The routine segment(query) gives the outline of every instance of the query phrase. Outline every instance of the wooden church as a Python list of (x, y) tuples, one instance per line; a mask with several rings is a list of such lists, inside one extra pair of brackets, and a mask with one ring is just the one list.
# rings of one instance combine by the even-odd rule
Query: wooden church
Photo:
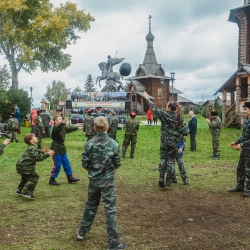
[(170, 100), (177, 101), (177, 94), (181, 94), (183, 93), (169, 86), (170, 78), (171, 77), (165, 76), (165, 72), (161, 65), (157, 63), (157, 62), (153, 46), (154, 36), (151, 32), (151, 16), (149, 16), (149, 32), (146, 37), (147, 44), (147, 48), (143, 63), (139, 65), (134, 77), (131, 77), (125, 80), (129, 81), (128, 86), (127, 98), (129, 99), (130, 103), (130, 110), (136, 111), (138, 113), (142, 113), (147, 112), (148, 106), (144, 97), (144, 90), (149, 94), (149, 96), (158, 108), (165, 108), (168, 101)]
[[(215, 95), (221, 92), (222, 94), (222, 122), (224, 127), (228, 127), (237, 124), (242, 124), (244, 119), (243, 112), (243, 105), (245, 101), (250, 101), (250, 0), (244, 0), (244, 6), (240, 7), (230, 10), (229, 21), (237, 24), (239, 29), (238, 46), (238, 68), (228, 80), (216, 91)], [(231, 105), (228, 109), (226, 105), (228, 93), (229, 93)]]

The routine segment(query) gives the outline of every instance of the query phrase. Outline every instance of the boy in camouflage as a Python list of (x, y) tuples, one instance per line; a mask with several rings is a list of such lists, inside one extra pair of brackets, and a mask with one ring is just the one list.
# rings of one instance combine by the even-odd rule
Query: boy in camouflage
[(14, 113), (11, 113), (10, 115), (10, 119), (8, 121), (7, 126), (7, 130), (10, 131), (11, 135), (11, 142), (13, 142), (13, 139), (17, 144), (18, 142), (17, 135), (16, 135), (18, 130), (19, 124), (19, 122), (17, 118), (14, 118)]
[(1, 156), (4, 152), (4, 149), (6, 146), (7, 145), (12, 141), (9, 139), (5, 139), (1, 145), (0, 143), (0, 154)]
[(94, 123), (95, 117), (93, 115), (93, 109), (91, 108), (90, 107), (87, 111), (88, 115), (85, 118), (84, 122), (83, 133), (84, 131), (88, 141), (89, 140), (92, 138), (96, 135), (96, 132), (94, 130)]
[(68, 123), (67, 119), (63, 119), (61, 115), (57, 115), (53, 117), (54, 125), (54, 126), (52, 130), (51, 137), (52, 138), (51, 149), (53, 149), (55, 153), (53, 156), (54, 165), (51, 172), (51, 176), (49, 182), (50, 185), (55, 185), (57, 186), (61, 184), (57, 182), (56, 183), (55, 177), (56, 179), (60, 171), (62, 165), (67, 176), (68, 182), (69, 183), (74, 183), (79, 181), (81, 179), (74, 178), (72, 175), (72, 170), (68, 157), (66, 153), (67, 153), (66, 147), (64, 143), (66, 133), (70, 133), (79, 129), (77, 128), (79, 127), (71, 126), (66, 127), (67, 121)]
[(35, 117), (34, 124), (35, 122), (36, 135), (38, 139), (38, 149), (42, 149), (42, 140), (43, 136), (45, 133), (44, 124), (43, 126), (42, 110), (38, 110), (37, 112), (37, 116)]
[(105, 211), (107, 228), (108, 245), (108, 249), (111, 250), (125, 249), (127, 246), (119, 241), (119, 235), (117, 229), (116, 206), (116, 190), (114, 180), (114, 176), (120, 165), (119, 144), (107, 135), (107, 131), (109, 127), (107, 119), (101, 116), (95, 119), (95, 130), (98, 134), (93, 138), (85, 143), (84, 148), (85, 150), (82, 155), (82, 165), (88, 172), (89, 181), (88, 192), (88, 199), (85, 206), (79, 229), (77, 235), (77, 239), (82, 240), (87, 232), (91, 229), (92, 224), (95, 218), (98, 207), (100, 203), (101, 195), (102, 197)]
[(126, 121), (126, 127), (123, 144), (122, 149), (122, 157), (125, 157), (126, 153), (126, 150), (130, 143), (131, 141), (131, 146), (130, 157), (131, 159), (134, 158), (134, 152), (136, 147), (137, 139), (137, 132), (139, 129), (139, 121), (137, 120), (135, 120), (136, 114), (135, 112), (131, 112), (130, 115), (131, 119)]
[(24, 138), (24, 142), (29, 145), (28, 146), (23, 154), (16, 164), (16, 169), (17, 173), (21, 175), (21, 181), (18, 186), (18, 190), (16, 192), (17, 195), (21, 195), (25, 198), (34, 200), (35, 198), (33, 195), (33, 193), (37, 184), (39, 177), (37, 173), (35, 171), (35, 166), (37, 161), (42, 161), (54, 154), (54, 150), (49, 150), (45, 147), (42, 151), (37, 149), (35, 145), (35, 144), (39, 143), (37, 137), (32, 133), (28, 133)]

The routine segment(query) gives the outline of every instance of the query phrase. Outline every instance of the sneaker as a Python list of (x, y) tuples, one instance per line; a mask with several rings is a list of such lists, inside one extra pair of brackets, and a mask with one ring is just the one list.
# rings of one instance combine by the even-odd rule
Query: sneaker
[(108, 250), (122, 250), (127, 248), (127, 245), (122, 243), (119, 243), (118, 246), (110, 246), (109, 245)]
[(24, 194), (21, 193), (22, 197), (32, 200), (34, 200), (36, 198), (32, 195)]
[(21, 191), (19, 190), (17, 190), (16, 193), (16, 195), (21, 195)]
[(228, 192), (244, 192), (244, 188), (240, 188), (237, 187), (230, 189), (229, 188)]
[(79, 240), (83, 240), (86, 233), (84, 229), (81, 227), (80, 227), (79, 231), (78, 229), (77, 238)]

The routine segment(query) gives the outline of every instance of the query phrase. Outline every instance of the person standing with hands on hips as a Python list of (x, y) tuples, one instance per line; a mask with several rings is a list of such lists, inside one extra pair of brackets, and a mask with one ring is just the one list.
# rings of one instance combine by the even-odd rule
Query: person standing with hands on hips
[[(242, 136), (235, 141), (230, 144), (230, 147), (239, 151), (241, 150), (240, 157), (237, 168), (237, 173), (236, 177), (237, 183), (236, 187), (233, 188), (227, 191), (232, 192), (243, 192), (243, 196), (246, 197), (250, 197), (250, 144), (250, 102), (245, 102), (243, 106), (245, 120), (243, 125), (242, 132)], [(244, 190), (246, 184), (246, 188), (244, 192)]]

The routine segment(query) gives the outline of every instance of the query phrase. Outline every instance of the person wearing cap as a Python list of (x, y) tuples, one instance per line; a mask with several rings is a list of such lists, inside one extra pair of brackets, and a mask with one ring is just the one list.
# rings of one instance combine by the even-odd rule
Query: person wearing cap
[(139, 129), (139, 121), (135, 119), (136, 115), (136, 113), (135, 112), (131, 112), (130, 115), (131, 119), (127, 120), (123, 144), (122, 147), (122, 157), (124, 158), (126, 154), (126, 150), (130, 143), (131, 141), (131, 145), (130, 158), (133, 159), (134, 157), (134, 152), (136, 147), (137, 139), (137, 132)]
[(110, 137), (115, 140), (118, 141), (116, 140), (116, 136), (118, 125), (118, 119), (116, 115), (116, 112), (113, 110), (110, 111), (110, 116), (108, 120), (109, 126), (108, 133), (109, 137)]
[(102, 111), (102, 107), (96, 107), (96, 114), (95, 112), (94, 117), (98, 117), (101, 116), (105, 117), (105, 115)]
[[(159, 182), (158, 180), (159, 187), (163, 188), (166, 186), (171, 188), (171, 180), (173, 180), (175, 171), (174, 164), (178, 148), (178, 143), (180, 136), (180, 134), (184, 134), (184, 131), (188, 128), (183, 122), (182, 118), (179, 119), (177, 112), (176, 113), (177, 106), (174, 102), (169, 102), (166, 107), (166, 110), (158, 109), (156, 105), (149, 99), (149, 95), (144, 91), (144, 96), (148, 104), (157, 115), (161, 122), (161, 130), (160, 153), (160, 161), (158, 171), (159, 169)], [(164, 185), (164, 177), (165, 173), (167, 173), (166, 179), (166, 183)]]
[(20, 126), (20, 122), (22, 121), (21, 116), (21, 112), (17, 105), (18, 104), (13, 104), (14, 110), (14, 116), (19, 122), (19, 126), (17, 132), (19, 135), (21, 133)]
[(210, 119), (206, 119), (207, 123), (208, 123), (210, 132), (212, 136), (212, 140), (213, 154), (211, 157), (215, 160), (219, 160), (220, 158), (220, 150), (219, 139), (221, 131), (222, 123), (221, 125), (221, 120), (216, 110), (211, 110), (211, 117)]
[(242, 136), (230, 144), (230, 147), (239, 151), (241, 150), (240, 156), (237, 168), (237, 174), (236, 178), (237, 180), (237, 186), (227, 191), (232, 192), (243, 192), (243, 196), (246, 197), (250, 197), (250, 164), (249, 166), (250, 158), (250, 102), (245, 102), (243, 106), (245, 120), (244, 121), (242, 129)]
[(42, 140), (43, 136), (45, 133), (43, 122), (42, 115), (42, 110), (40, 109), (38, 110), (37, 111), (37, 115), (34, 121), (35, 125), (36, 132), (36, 136), (38, 139), (38, 144), (37, 142), (38, 148), (38, 149), (42, 149)]
[(10, 113), (10, 117), (7, 124), (7, 130), (10, 131), (11, 135), (11, 142), (16, 141), (14, 142), (18, 143), (18, 141), (16, 133), (18, 131), (19, 123), (18, 119), (14, 117), (14, 113)]
[(95, 130), (94, 129), (94, 123), (95, 117), (93, 115), (93, 109), (91, 108), (90, 107), (87, 111), (88, 115), (85, 116), (84, 123), (83, 132), (85, 132), (85, 136), (87, 137), (87, 141), (93, 138), (96, 134)]

